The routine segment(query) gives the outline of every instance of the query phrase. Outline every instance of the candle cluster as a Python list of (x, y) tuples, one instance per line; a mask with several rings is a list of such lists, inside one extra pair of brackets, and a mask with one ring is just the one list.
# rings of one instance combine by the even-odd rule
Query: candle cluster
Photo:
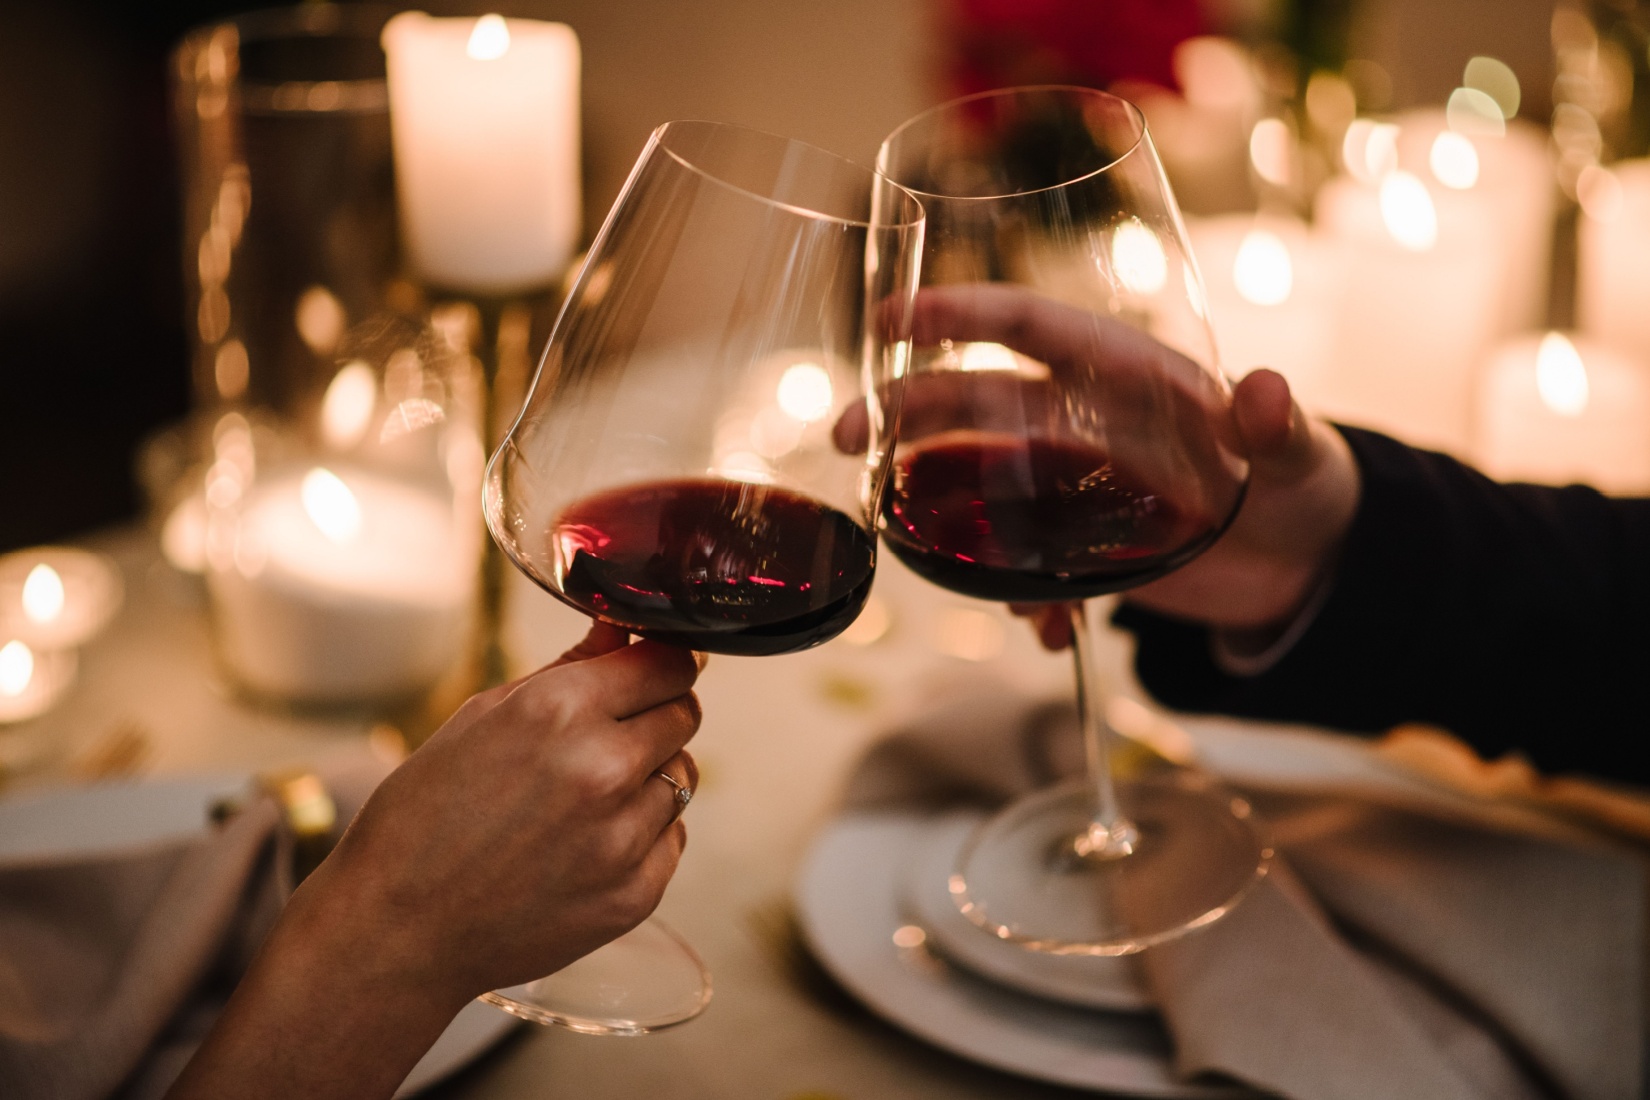
[(122, 587), (117, 567), (100, 555), (77, 549), (43, 547), (0, 556), (0, 725), (39, 716), (55, 705), (72, 685), (78, 664), (77, 650), (106, 628), (122, 602)]
[[(1491, 58), (1474, 58), (1445, 107), (1382, 118), (1358, 117), (1351, 82), (1320, 73), (1307, 85), (1302, 126), (1334, 137), (1334, 172), (1314, 181), (1314, 148), (1286, 118), (1248, 116), (1250, 182), (1264, 212), (1188, 219), (1222, 360), (1236, 375), (1261, 365), (1280, 370), (1308, 409), (1462, 456), (1498, 476), (1550, 482), (1582, 480), (1611, 492), (1650, 492), (1650, 317), (1636, 297), (1647, 273), (1642, 244), (1650, 235), (1650, 161), (1566, 173), (1546, 131), (1517, 117), (1520, 88), (1510, 69)], [(1560, 183), (1569, 181), (1580, 198), (1578, 333), (1544, 332)], [(1257, 111), (1254, 94), (1228, 98)], [(1191, 85), (1182, 112), (1199, 109)], [(1310, 224), (1287, 211), (1310, 208)], [(1186, 122), (1174, 117), (1167, 143)]]

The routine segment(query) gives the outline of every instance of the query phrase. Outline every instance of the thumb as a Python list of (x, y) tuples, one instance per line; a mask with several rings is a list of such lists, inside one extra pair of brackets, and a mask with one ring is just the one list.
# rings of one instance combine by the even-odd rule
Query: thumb
[(601, 656), (625, 648), (629, 643), (630, 637), (627, 631), (599, 620), (593, 620), (585, 636), (575, 645), (566, 651), (548, 667), (556, 667)]
[(1283, 376), (1271, 369), (1256, 369), (1238, 382), (1233, 391), (1233, 411), (1239, 433), (1248, 449), (1256, 479), (1284, 482), (1295, 480), (1309, 473), (1316, 460), (1315, 446), (1309, 420), (1294, 399)]

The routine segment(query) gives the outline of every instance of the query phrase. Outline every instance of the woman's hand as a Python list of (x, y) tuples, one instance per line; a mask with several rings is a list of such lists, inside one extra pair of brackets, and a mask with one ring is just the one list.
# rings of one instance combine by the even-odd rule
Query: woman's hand
[(657, 904), (686, 844), (674, 788), (652, 774), (662, 768), (691, 787), (698, 777), (684, 746), (700, 724), (700, 708), (691, 690), (700, 669), (694, 653), (650, 641), (627, 645), (623, 631), (597, 624), (577, 648), (540, 672), (474, 697), (379, 787), (350, 825), (337, 848), (301, 886), (207, 1042), (170, 1095), (175, 1099), (212, 1096), (388, 1096), (455, 1013), (475, 995), (550, 974), (641, 922)]

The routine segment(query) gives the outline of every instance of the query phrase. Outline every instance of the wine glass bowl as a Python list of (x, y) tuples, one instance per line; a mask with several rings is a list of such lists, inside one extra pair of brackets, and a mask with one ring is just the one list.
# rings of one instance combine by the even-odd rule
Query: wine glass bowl
[[(774, 654), (818, 644), (846, 628), (864, 603), (874, 570), (876, 511), (890, 443), (892, 384), (908, 348), (908, 315), (923, 217), (914, 199), (857, 166), (799, 142), (714, 123), (675, 122), (657, 130), (571, 291), (524, 410), (490, 465), (484, 502), (488, 526), (508, 557), (547, 591), (583, 612), (643, 636), (717, 653)], [(832, 443), (831, 427), (853, 405), (871, 426), (861, 448), (845, 453)]]
[[(800, 142), (714, 122), (672, 122), (654, 132), (572, 284), (521, 413), (489, 463), (483, 494), (484, 519), (497, 545), (519, 569), (558, 600), (635, 635), (699, 650), (738, 655), (777, 654), (819, 644), (846, 628), (866, 601), (875, 569), (878, 508), (890, 458), (900, 375), (907, 361), (923, 214), (915, 198), (870, 171)], [(588, 1033), (638, 1035), (690, 1019), (709, 1001), (709, 975), (687, 943), (654, 920), (553, 975), (484, 999), (524, 1018)], [(843, 448), (832, 427), (845, 419), (864, 426), (852, 447)]]
[(900, 126), (882, 145), (877, 169), (918, 195), (927, 219), (911, 356), (882, 533), (890, 550), (919, 575), (965, 595), (1014, 603), (1069, 603), (1090, 777), (1017, 802), (986, 823), (965, 849), (952, 892), (963, 913), (994, 935), (1055, 953), (1120, 954), (1136, 951), (1217, 919), (1264, 873), (1270, 854), (1244, 803), (1187, 774), (1114, 784), (1107, 765), (1107, 730), (1082, 600), (1144, 584), (1184, 565), (1220, 537), (1241, 506), (1249, 469), (1232, 417), (1230, 385), (1219, 371), (1199, 275), (1141, 113), (1125, 100), (1089, 88), (1033, 87), (985, 93), (944, 104)]

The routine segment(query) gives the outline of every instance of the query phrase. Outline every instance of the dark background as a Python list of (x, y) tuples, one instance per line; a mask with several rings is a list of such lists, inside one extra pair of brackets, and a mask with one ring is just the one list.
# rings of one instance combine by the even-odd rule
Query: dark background
[(49, 4), (0, 1), (0, 550), (64, 537), (136, 513), (140, 500), (131, 470), (133, 452), (144, 433), (185, 413), (189, 398), (179, 237), (179, 193), (168, 106), (166, 53), (188, 27), (245, 6), (228, 3), (55, 0)]

